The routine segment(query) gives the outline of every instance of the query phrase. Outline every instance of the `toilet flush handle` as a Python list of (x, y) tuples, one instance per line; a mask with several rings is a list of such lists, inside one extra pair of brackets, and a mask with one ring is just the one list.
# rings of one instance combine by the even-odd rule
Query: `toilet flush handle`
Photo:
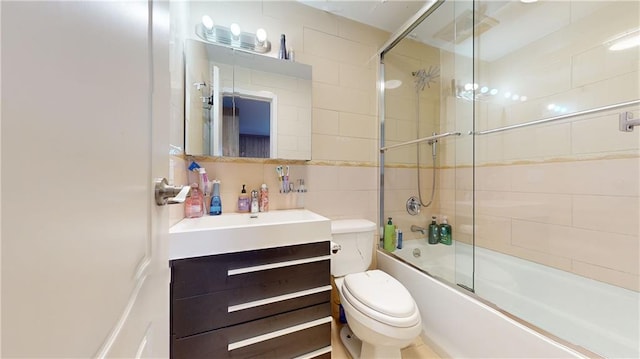
[(341, 245), (332, 241), (331, 242), (331, 252), (332, 254), (336, 254), (340, 249), (341, 251)]

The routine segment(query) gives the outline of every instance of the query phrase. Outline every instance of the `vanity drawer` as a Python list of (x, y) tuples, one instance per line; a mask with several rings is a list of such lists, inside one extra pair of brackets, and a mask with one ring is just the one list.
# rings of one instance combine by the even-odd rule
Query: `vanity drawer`
[(266, 297), (260, 300), (233, 305), (229, 303), (234, 302), (235, 291), (224, 291), (178, 300), (172, 301), (172, 334), (176, 339), (199, 333), (267, 317), (278, 314), (316, 305), (330, 302), (331, 286), (326, 285), (308, 290), (285, 294), (281, 296)]
[[(274, 281), (277, 275), (287, 275), (278, 279), (283, 283), (291, 277), (285, 273), (301, 269), (300, 265), (307, 263), (316, 263), (320, 261), (329, 260), (329, 241), (322, 242), (226, 254), (176, 260), (171, 261), (171, 279), (172, 295), (174, 299), (186, 298), (228, 289), (254, 285), (263, 279)], [(309, 274), (303, 274), (307, 279)], [(291, 291), (299, 290), (295, 288)]]
[(178, 359), (187, 358), (255, 358), (259, 357), (292, 358), (315, 352), (319, 353), (315, 358), (326, 354), (331, 345), (331, 325), (330, 306), (326, 303), (257, 320), (215, 330), (179, 339), (174, 337), (171, 350), (172, 358)]

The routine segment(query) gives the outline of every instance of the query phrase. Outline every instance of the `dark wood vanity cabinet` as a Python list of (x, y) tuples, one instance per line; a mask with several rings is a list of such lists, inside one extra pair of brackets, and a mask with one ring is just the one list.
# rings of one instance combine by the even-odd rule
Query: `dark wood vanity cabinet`
[(175, 359), (214, 358), (331, 358), (330, 267), (329, 241), (305, 244), (174, 260), (170, 261), (171, 271), (171, 357)]

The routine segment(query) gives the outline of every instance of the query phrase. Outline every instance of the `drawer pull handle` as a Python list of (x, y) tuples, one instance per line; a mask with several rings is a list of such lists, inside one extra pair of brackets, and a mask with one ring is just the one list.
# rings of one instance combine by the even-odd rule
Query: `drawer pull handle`
[(309, 353), (293, 358), (294, 359), (310, 359), (315, 358), (321, 355), (328, 353), (332, 351), (332, 347), (331, 346), (327, 346), (327, 347), (319, 349)]
[(232, 343), (228, 344), (228, 351), (230, 351), (265, 341), (286, 335), (299, 331), (307, 329), (324, 324), (332, 322), (332, 316), (322, 318), (286, 328), (247, 339)]
[(235, 305), (228, 307), (228, 313), (234, 312), (242, 310), (287, 300), (301, 297), (318, 293), (326, 291), (330, 291), (332, 288), (330, 284), (325, 286), (319, 287), (297, 292), (286, 294), (254, 301)]
[(330, 260), (331, 256), (327, 254), (326, 256), (316, 257), (307, 258), (283, 262), (272, 263), (263, 265), (233, 269), (228, 270), (228, 276), (230, 276), (261, 271), (272, 269), (280, 268), (302, 264), (317, 262), (326, 260)]

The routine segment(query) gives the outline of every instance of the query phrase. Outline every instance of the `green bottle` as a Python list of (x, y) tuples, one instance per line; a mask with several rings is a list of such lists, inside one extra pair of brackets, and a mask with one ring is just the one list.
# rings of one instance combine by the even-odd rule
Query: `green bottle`
[(440, 232), (438, 224), (436, 222), (436, 217), (432, 215), (432, 221), (428, 228), (428, 243), (431, 244), (438, 244), (440, 241)]
[(452, 243), (452, 229), (450, 225), (448, 224), (446, 216), (443, 216), (443, 222), (439, 225), (440, 237), (440, 243), (447, 245), (451, 245)]
[(394, 251), (395, 247), (396, 247), (395, 240), (395, 227), (392, 222), (392, 218), (390, 217), (389, 216), (388, 222), (385, 226), (384, 230), (383, 245), (384, 250), (391, 252)]

